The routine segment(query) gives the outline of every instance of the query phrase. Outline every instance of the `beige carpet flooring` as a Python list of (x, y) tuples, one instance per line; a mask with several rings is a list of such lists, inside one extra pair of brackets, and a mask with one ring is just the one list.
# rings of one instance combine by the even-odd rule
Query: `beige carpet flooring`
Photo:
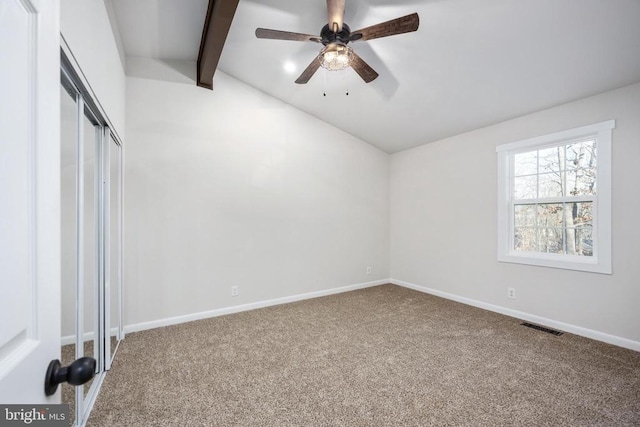
[(88, 423), (89, 427), (140, 426), (541, 426), (640, 426), (640, 353), (567, 334), (559, 337), (521, 326), (519, 320), (392, 285), (382, 286), (131, 334), (121, 344), (113, 367), (107, 376)]

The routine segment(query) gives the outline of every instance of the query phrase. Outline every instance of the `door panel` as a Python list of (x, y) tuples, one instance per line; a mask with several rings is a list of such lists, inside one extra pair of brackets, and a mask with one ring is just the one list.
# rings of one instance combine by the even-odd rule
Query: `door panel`
[(109, 190), (108, 203), (109, 219), (107, 223), (108, 246), (107, 269), (106, 283), (109, 300), (108, 308), (109, 316), (109, 355), (106, 368), (109, 370), (118, 342), (121, 338), (121, 222), (121, 148), (114, 140), (110, 139), (108, 154), (108, 174)]
[[(92, 357), (99, 361), (101, 360), (100, 353), (99, 304), (98, 300), (100, 281), (99, 263), (100, 252), (98, 246), (100, 238), (100, 220), (99, 215), (100, 209), (99, 190), (101, 184), (99, 178), (98, 156), (101, 136), (101, 128), (97, 124), (89, 111), (85, 109), (82, 121), (82, 136), (81, 140), (82, 164), (82, 196), (81, 200), (82, 212), (80, 223), (82, 230), (82, 244), (80, 257), (83, 266), (80, 283), (80, 295), (83, 302), (83, 311), (78, 313), (81, 323), (79, 328), (82, 332), (81, 337), (82, 344), (78, 348), (77, 357)], [(89, 392), (93, 379), (84, 385), (84, 396)], [(95, 368), (100, 371), (100, 362)]]
[[(35, 48), (34, 41), (28, 32), (32, 14), (18, 2), (14, 1), (2, 5), (2, 25), (10, 27), (5, 30), (18, 36), (22, 43), (10, 46), (7, 39), (2, 41), (2, 52), (10, 57), (15, 65), (8, 70), (3, 70), (7, 75), (3, 79), (15, 82), (17, 86), (5, 89), (18, 96), (3, 98), (0, 104), (1, 111), (0, 118), (4, 135), (0, 168), (0, 181), (3, 205), (0, 227), (0, 234), (5, 240), (0, 249), (0, 260), (2, 267), (3, 279), (12, 284), (10, 298), (0, 300), (0, 320), (3, 326), (0, 330), (0, 354), (9, 352), (14, 348), (24, 346), (33, 337), (30, 333), (30, 319), (32, 310), (28, 303), (32, 297), (30, 287), (34, 273), (31, 267), (33, 262), (32, 251), (35, 243), (32, 238), (33, 225), (32, 220), (34, 206), (31, 198), (32, 150), (34, 142), (30, 134), (32, 129), (31, 116), (33, 106), (30, 97), (25, 95), (34, 90), (33, 85), (20, 76), (27, 75), (31, 72), (29, 51)], [(16, 207), (8, 211), (9, 203)], [(4, 99), (15, 99), (11, 104)]]
[(74, 345), (74, 351), (67, 355), (62, 364), (66, 366), (75, 359), (76, 327), (76, 308), (77, 256), (78, 246), (77, 241), (78, 201), (77, 194), (78, 190), (77, 123), (78, 109), (75, 92), (69, 93), (65, 86), (61, 86), (61, 154), (60, 158), (61, 178), (61, 254), (62, 258), (61, 267), (62, 325), (61, 329), (62, 345)]
[[(61, 364), (66, 367), (76, 359), (76, 345), (77, 339), (76, 324), (78, 257), (78, 196), (78, 124), (79, 109), (76, 99), (76, 93), (73, 87), (64, 80), (61, 86), (61, 154), (60, 159), (61, 181), (61, 279), (61, 334), (62, 338), (61, 357)], [(69, 405), (71, 423), (75, 418), (75, 387), (67, 384), (61, 384), (61, 402)]]
[(0, 81), (0, 138), (0, 233), (3, 237), (0, 248), (0, 403), (56, 403), (59, 399), (59, 393), (47, 398), (44, 392), (44, 377), (49, 361), (60, 357), (59, 337), (60, 329), (60, 210), (59, 75), (59, 43), (58, 0), (3, 0), (0, 4)]

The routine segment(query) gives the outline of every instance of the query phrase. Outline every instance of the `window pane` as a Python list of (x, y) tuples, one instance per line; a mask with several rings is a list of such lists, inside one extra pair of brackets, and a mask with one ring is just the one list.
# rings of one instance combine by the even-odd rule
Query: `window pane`
[(596, 170), (591, 168), (589, 169), (571, 169), (567, 170), (567, 194), (572, 196), (581, 195), (596, 195)]
[(538, 212), (538, 227), (562, 227), (563, 221), (563, 205), (560, 203), (555, 203), (553, 204), (542, 204), (538, 205), (537, 214)]
[(542, 228), (538, 230), (538, 251), (545, 253), (556, 253), (560, 254), (564, 253), (563, 246), (563, 233), (561, 228)]
[(596, 140), (590, 140), (577, 143), (569, 144), (566, 146), (567, 166), (568, 169), (574, 169), (595, 168), (597, 163), (596, 162), (597, 157), (596, 144)]
[(539, 193), (538, 197), (542, 198), (551, 197), (564, 197), (562, 181), (563, 173), (559, 172), (555, 172), (553, 173), (547, 173), (539, 175)]
[(514, 179), (514, 195), (515, 199), (531, 199), (537, 197), (537, 178), (534, 174), (534, 176), (530, 176), (518, 177)]
[(593, 202), (578, 202), (576, 203), (566, 203), (567, 215), (567, 227), (579, 226), (586, 225), (591, 225), (593, 221)]
[(537, 151), (530, 152), (524, 153), (514, 155), (514, 176), (520, 176), (524, 175), (537, 174)]
[(566, 227), (565, 236), (565, 252), (570, 255), (583, 255), (585, 251), (592, 252), (590, 236), (586, 246), (583, 240), (586, 227), (591, 228), (592, 224), (592, 214), (593, 202), (583, 202), (581, 203), (566, 203), (564, 221)]
[(536, 242), (536, 229), (532, 227), (516, 227), (514, 230), (514, 250), (519, 251), (525, 251), (530, 252), (537, 251)]
[(581, 227), (577, 227), (575, 231), (576, 255), (589, 256), (593, 256), (593, 227), (589, 224)]
[(564, 169), (564, 145), (559, 147), (555, 147), (539, 150), (538, 154), (539, 164), (539, 173), (558, 172)]
[(530, 204), (528, 205), (518, 205), (514, 206), (514, 223), (515, 227), (530, 227), (536, 225), (536, 204)]

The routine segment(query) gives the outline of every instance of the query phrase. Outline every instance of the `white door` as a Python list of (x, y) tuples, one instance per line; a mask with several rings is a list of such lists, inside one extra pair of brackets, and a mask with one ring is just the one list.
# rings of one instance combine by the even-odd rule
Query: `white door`
[(60, 402), (59, 392), (48, 398), (44, 391), (44, 378), (49, 362), (60, 357), (60, 89), (60, 41), (58, 0), (0, 0), (0, 404), (40, 404)]

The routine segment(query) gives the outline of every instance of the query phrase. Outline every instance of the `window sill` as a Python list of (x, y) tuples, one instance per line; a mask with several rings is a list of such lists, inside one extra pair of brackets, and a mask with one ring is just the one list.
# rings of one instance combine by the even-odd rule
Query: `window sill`
[(499, 262), (514, 263), (554, 268), (596, 273), (605, 274), (612, 274), (611, 262), (605, 262), (594, 257), (587, 258), (575, 256), (558, 255), (548, 254), (512, 253), (507, 254), (501, 254), (497, 257)]

